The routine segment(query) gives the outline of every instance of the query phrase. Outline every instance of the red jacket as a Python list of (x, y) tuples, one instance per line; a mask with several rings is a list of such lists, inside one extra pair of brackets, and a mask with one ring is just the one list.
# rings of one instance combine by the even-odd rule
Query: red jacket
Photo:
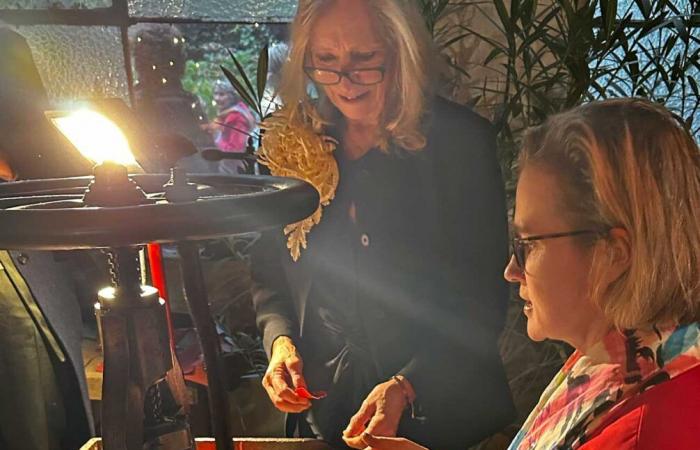
[(255, 127), (255, 118), (246, 105), (240, 102), (218, 115), (218, 120), (220, 124), (218, 132), (215, 141), (218, 148), (223, 151), (240, 153), (245, 151), (249, 135)]
[(660, 384), (632, 398), (610, 413), (609, 417), (592, 433), (588, 441), (578, 450), (700, 450), (700, 365), (666, 382)]

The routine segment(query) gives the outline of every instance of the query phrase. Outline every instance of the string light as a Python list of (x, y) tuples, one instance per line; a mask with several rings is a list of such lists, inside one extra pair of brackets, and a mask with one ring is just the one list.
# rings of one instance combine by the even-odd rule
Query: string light
[(162, 84), (166, 84), (167, 83), (167, 79), (165, 77), (161, 79), (162, 83)]

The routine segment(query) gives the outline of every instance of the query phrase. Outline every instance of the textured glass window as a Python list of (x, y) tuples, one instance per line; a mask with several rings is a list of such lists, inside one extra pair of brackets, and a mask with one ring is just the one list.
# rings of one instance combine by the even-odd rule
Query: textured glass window
[(128, 90), (120, 31), (115, 27), (94, 26), (90, 27), (73, 26), (37, 25), (16, 27), (16, 30), (26, 38), (31, 48), (38, 69), (50, 100), (55, 101), (70, 100), (93, 97), (120, 97), (128, 100)]
[[(634, 0), (619, 0), (617, 4), (617, 16), (620, 18), (625, 16), (631, 13), (634, 20), (644, 20), (644, 14), (639, 6), (647, 2), (638, 2)], [(697, 1), (693, 0), (675, 0), (665, 7), (665, 9), (673, 13), (688, 14), (688, 15), (692, 14), (696, 5)], [(655, 7), (654, 2), (648, 2), (648, 6), (650, 11)]]
[[(686, 31), (680, 31), (675, 25), (683, 27), (684, 17), (690, 17), (696, 2), (688, 0), (679, 0), (663, 6), (668, 18), (674, 18), (669, 26), (656, 28), (646, 33), (639, 34), (639, 30), (629, 29), (626, 47), (618, 46), (601, 61), (592, 61), (591, 67), (599, 63), (597, 70), (606, 72), (606, 76), (600, 76), (598, 81), (605, 88), (601, 91), (595, 90), (590, 93), (593, 98), (602, 98), (638, 95), (651, 98), (662, 103), (672, 111), (687, 121), (696, 137), (700, 137), (700, 122), (695, 118), (700, 110), (700, 99), (697, 94), (700, 71), (697, 64), (697, 60), (700, 53), (700, 27), (687, 28), (688, 40), (684, 40), (683, 35)], [(641, 10), (642, 3), (631, 0), (619, 0), (618, 5), (618, 17), (632, 16), (634, 20), (644, 20), (644, 15)]]
[(111, 0), (0, 0), (0, 9), (83, 9), (102, 8), (109, 7), (113, 4)]
[(198, 19), (203, 19), (215, 21), (289, 21), (296, 12), (297, 0), (129, 0), (129, 13), (135, 17), (168, 17)]

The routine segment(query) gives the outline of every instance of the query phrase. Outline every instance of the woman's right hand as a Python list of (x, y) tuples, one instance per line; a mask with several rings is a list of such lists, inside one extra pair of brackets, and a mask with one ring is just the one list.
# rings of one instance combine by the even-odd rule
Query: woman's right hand
[(302, 374), (303, 368), (303, 362), (290, 338), (286, 336), (280, 336), (274, 341), (270, 361), (266, 372), (262, 380), (262, 384), (275, 407), (284, 412), (293, 413), (299, 413), (309, 408), (311, 404), (309, 399), (301, 397), (295, 393), (295, 389), (302, 387), (306, 388), (306, 383)]

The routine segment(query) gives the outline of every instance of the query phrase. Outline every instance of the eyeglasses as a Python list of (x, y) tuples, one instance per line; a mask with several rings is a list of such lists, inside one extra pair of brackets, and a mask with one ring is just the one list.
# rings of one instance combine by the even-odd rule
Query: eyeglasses
[(342, 77), (348, 78), (352, 83), (365, 86), (377, 84), (383, 81), (385, 72), (385, 67), (364, 68), (347, 71), (342, 71), (312, 67), (304, 67), (305, 73), (315, 82), (321, 85), (335, 85), (341, 82)]
[(512, 240), (512, 251), (518, 267), (522, 271), (524, 271), (527, 257), (529, 253), (530, 244), (534, 241), (581, 235), (588, 234), (593, 234), (603, 236), (608, 230), (576, 230), (574, 231), (567, 232), (530, 236), (525, 238), (513, 237)]

